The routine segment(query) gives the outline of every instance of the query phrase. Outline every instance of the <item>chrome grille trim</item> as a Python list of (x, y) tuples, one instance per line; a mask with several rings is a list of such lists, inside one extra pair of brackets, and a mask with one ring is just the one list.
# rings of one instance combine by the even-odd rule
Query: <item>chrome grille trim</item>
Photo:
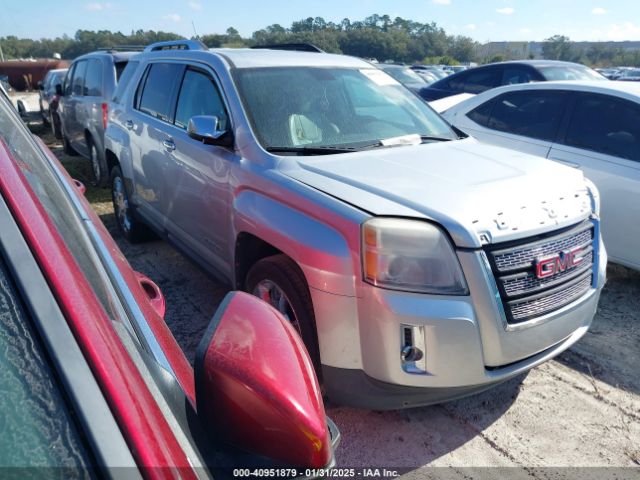
[[(577, 299), (588, 291), (593, 281), (593, 269), (598, 255), (596, 242), (597, 224), (588, 220), (574, 227), (536, 239), (524, 239), (521, 243), (513, 242), (496, 246), (486, 245), (484, 249), (496, 281), (500, 296), (499, 301), (505, 314), (507, 326), (514, 326), (555, 311)], [(537, 260), (558, 255), (562, 252), (580, 248), (583, 253), (582, 262), (565, 270), (558, 270), (553, 276), (545, 278), (537, 278), (535, 271)]]
[(531, 266), (536, 258), (579, 246), (585, 246), (593, 242), (593, 225), (590, 223), (577, 231), (572, 230), (555, 237), (548, 238), (540, 241), (526, 244), (516, 247), (492, 252), (494, 262), (497, 270), (501, 273), (523, 269)]
[(555, 276), (551, 279), (538, 279), (532, 272), (525, 272), (503, 277), (499, 279), (505, 292), (511, 298), (519, 295), (530, 294), (549, 288), (568, 281), (591, 269), (593, 262), (593, 250), (584, 256), (583, 264), (574, 269), (566, 270)]
[(587, 274), (580, 277), (568, 285), (564, 285), (552, 292), (544, 292), (544, 294), (535, 298), (529, 297), (525, 299), (509, 302), (509, 309), (514, 320), (518, 322), (543, 315), (549, 312), (554, 311), (570, 303), (581, 296), (590, 289), (592, 278), (590, 270)]

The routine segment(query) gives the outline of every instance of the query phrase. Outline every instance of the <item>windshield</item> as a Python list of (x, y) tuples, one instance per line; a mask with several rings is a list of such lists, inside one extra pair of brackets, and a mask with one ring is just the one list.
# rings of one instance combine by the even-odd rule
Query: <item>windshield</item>
[(250, 122), (259, 142), (266, 149), (301, 147), (341, 147), (378, 143), (382, 140), (409, 135), (415, 135), (456, 139), (456, 135), (445, 121), (429, 107), (390, 76), (375, 68), (354, 69), (350, 68), (278, 67), (266, 68), (236, 69), (234, 78)]
[(593, 70), (587, 67), (579, 65), (571, 65), (567, 66), (563, 65), (564, 66), (548, 66), (538, 67), (538, 69), (542, 74), (546, 80), (550, 81), (559, 80), (608, 80), (604, 76)]
[(417, 74), (409, 68), (383, 67), (379, 67), (384, 71), (395, 79), (404, 84), (407, 83), (425, 83), (423, 79)]

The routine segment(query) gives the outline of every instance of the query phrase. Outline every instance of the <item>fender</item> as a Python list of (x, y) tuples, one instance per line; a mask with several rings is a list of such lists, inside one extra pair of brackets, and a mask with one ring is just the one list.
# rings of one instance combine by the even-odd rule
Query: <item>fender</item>
[(235, 236), (241, 232), (250, 233), (277, 248), (295, 261), (303, 271), (310, 287), (326, 292), (344, 296), (356, 297), (355, 278), (352, 255), (346, 238), (333, 228), (290, 206), (251, 190), (242, 190), (235, 198), (233, 204), (234, 228)]

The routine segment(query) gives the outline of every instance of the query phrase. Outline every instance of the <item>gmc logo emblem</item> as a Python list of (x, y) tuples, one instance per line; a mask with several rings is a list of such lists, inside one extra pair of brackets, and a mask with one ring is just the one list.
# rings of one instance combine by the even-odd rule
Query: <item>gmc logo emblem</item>
[(542, 279), (550, 277), (580, 265), (584, 259), (584, 251), (585, 247), (574, 247), (573, 249), (565, 250), (560, 253), (540, 258), (535, 260), (535, 274), (538, 279)]

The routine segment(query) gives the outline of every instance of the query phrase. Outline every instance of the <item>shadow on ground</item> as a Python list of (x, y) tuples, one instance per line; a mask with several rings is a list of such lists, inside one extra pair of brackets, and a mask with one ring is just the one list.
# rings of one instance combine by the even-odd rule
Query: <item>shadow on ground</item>
[(615, 264), (610, 264), (607, 270), (607, 282), (602, 293), (596, 315), (589, 331), (576, 345), (556, 358), (556, 361), (617, 388), (621, 388), (633, 393), (640, 393), (640, 375), (638, 371), (640, 367), (640, 273)]

